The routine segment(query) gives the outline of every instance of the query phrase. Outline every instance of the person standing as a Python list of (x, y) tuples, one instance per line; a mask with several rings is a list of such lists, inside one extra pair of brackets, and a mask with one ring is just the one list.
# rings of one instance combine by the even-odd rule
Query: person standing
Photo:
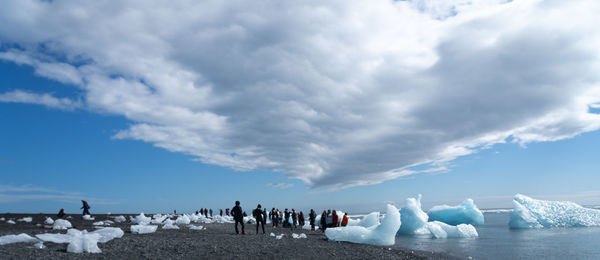
[(57, 213), (57, 218), (60, 218), (61, 219), (65, 217), (66, 215), (64, 208), (61, 208), (58, 214)]
[(210, 217), (213, 217), (213, 212), (212, 207), (209, 211)]
[(268, 214), (266, 208), (264, 208), (263, 211), (263, 223), (267, 223), (267, 216)]
[(332, 227), (333, 220), (331, 210), (328, 210), (327, 213), (326, 221), (327, 225), (327, 227)]
[(286, 228), (291, 224), (289, 220), (291, 219), (289, 219), (290, 217), (290, 213), (286, 207), (284, 210), (284, 214), (283, 227)]
[(229, 208), (226, 208), (225, 212), (226, 216), (230, 216), (230, 212)]
[(265, 234), (265, 230), (264, 226), (265, 222), (265, 217), (262, 215), (264, 214), (261, 208), (261, 206), (262, 205), (258, 204), (256, 209), (253, 210), (253, 217), (255, 218), (256, 222), (256, 234), (258, 234), (259, 227), (262, 223), (262, 228), (263, 234)]
[(321, 216), (320, 222), (322, 231), (325, 232), (328, 223), (327, 222), (328, 215), (326, 211), (324, 210)]
[(90, 207), (91, 208), (87, 202), (88, 201), (82, 200), (81, 201), (83, 205), (83, 206), (80, 208), (84, 210), (83, 211), (82, 215), (91, 215), (89, 211)]
[(220, 213), (219, 213), (222, 218), (223, 215), (223, 209), (220, 209)]
[(208, 217), (208, 209), (206, 208), (205, 207), (204, 212), (205, 217)]
[(332, 212), (332, 227), (338, 227), (339, 223), (339, 219), (336, 211), (334, 209)]
[(302, 228), (305, 224), (305, 219), (304, 215), (302, 211), (301, 210), (298, 216), (298, 219), (300, 227)]
[(292, 212), (291, 215), (292, 219), (292, 223), (291, 228), (292, 230), (297, 228), (298, 220), (298, 216), (295, 210), (295, 208), (292, 208)]
[(347, 213), (344, 213), (344, 215), (342, 219), (341, 226), (345, 226), (343, 227), (347, 226), (348, 222), (349, 222), (349, 218)]
[(314, 210), (312, 208), (309, 214), (309, 222), (311, 226), (311, 231), (314, 231), (315, 230), (315, 226), (316, 214)]
[(240, 223), (241, 224), (242, 234), (247, 234), (245, 231), (243, 217), (242, 209), (238, 200), (237, 202), (236, 200), (235, 205), (232, 209), (231, 214), (232, 214), (235, 221), (235, 228), (236, 234), (240, 234), (238, 230), (238, 223)]

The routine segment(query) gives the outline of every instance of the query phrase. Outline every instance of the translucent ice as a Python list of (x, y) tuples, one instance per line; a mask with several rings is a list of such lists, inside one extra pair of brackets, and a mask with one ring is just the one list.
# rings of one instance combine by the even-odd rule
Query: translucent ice
[(177, 224), (184, 224), (186, 225), (191, 223), (190, 218), (186, 215), (181, 215), (183, 216), (179, 216), (175, 222)]
[(4, 245), (14, 243), (19, 243), (26, 242), (24, 243), (34, 242), (38, 242), (39, 240), (26, 234), (22, 233), (18, 235), (10, 235), (0, 236), (0, 245)]
[(438, 221), (443, 222), (447, 224), (454, 225), (462, 224), (483, 225), (484, 223), (484, 218), (483, 214), (477, 207), (474, 203), (472, 199), (467, 199), (457, 206), (452, 206), (444, 205), (436, 206), (430, 209), (427, 213), (429, 217), (429, 221)]
[(400, 214), (397, 208), (391, 205), (387, 205), (387, 213), (379, 225), (370, 228), (366, 228), (361, 226), (350, 226), (326, 229), (325, 233), (328, 239), (335, 241), (346, 241), (356, 243), (379, 245), (393, 245), (395, 242), (395, 237), (401, 225)]
[(421, 208), (421, 196), (419, 193), (418, 198), (406, 198), (406, 206), (400, 210), (401, 222), (402, 224), (398, 232), (400, 234), (410, 234), (408, 235), (416, 234), (420, 234), (427, 233), (424, 228), (428, 220), (428, 216)]
[(44, 222), (44, 224), (49, 225), (50, 225), (54, 224), (54, 220), (51, 218), (49, 217), (48, 216)]
[(131, 232), (135, 234), (143, 234), (152, 233), (156, 232), (158, 226), (154, 225), (132, 225), (130, 228)]
[(121, 223), (126, 221), (126, 218), (125, 217), (121, 215), (122, 216), (118, 216), (114, 218), (114, 221), (118, 223)]
[(179, 227), (175, 225), (174, 226), (174, 221), (170, 219), (168, 219), (164, 222), (164, 226), (163, 224), (162, 229), (179, 229)]
[(130, 217), (130, 221), (134, 224), (145, 225), (150, 224), (151, 220), (153, 220), (149, 217), (146, 217), (143, 212), (139, 215), (135, 217)]
[(437, 221), (427, 222), (426, 226), (429, 231), (434, 238), (463, 238), (478, 237), (478, 234), (474, 226), (467, 224), (460, 224), (456, 226), (449, 225), (445, 223)]
[(151, 221), (152, 224), (162, 224), (168, 216), (167, 215), (163, 215), (157, 214), (159, 215), (154, 215), (152, 220)]
[(72, 226), (70, 222), (66, 220), (62, 219), (59, 219), (55, 220), (53, 225), (52, 228), (52, 229), (57, 230), (65, 230), (71, 228)]
[(551, 201), (537, 200), (520, 194), (516, 194), (513, 200), (514, 209), (510, 216), (509, 226), (512, 228), (531, 228), (554, 227), (581, 227), (600, 226), (600, 210), (595, 209), (585, 208), (575, 203), (566, 201)]
[(97, 243), (105, 243), (113, 239), (122, 237), (124, 233), (120, 228), (104, 228), (88, 233), (86, 230), (80, 231), (76, 229), (69, 229), (66, 234), (44, 234), (36, 235), (36, 237), (45, 242), (62, 243), (69, 243), (67, 247), (67, 252), (76, 253), (81, 253), (85, 252), (92, 253), (101, 253), (101, 250), (98, 248)]
[(32, 217), (26, 217), (19, 219), (16, 221), (21, 222), (25, 222), (30, 223), (32, 221)]
[(361, 220), (349, 221), (348, 226), (355, 226), (370, 227), (379, 224), (379, 212), (373, 212), (363, 217)]

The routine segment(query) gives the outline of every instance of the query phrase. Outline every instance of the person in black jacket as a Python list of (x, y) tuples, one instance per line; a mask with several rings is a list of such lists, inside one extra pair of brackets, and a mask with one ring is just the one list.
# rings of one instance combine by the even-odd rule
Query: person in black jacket
[(242, 230), (242, 234), (247, 234), (245, 231), (244, 226), (243, 215), (241, 206), (239, 201), (236, 201), (235, 204), (236, 205), (232, 208), (231, 213), (234, 218), (235, 222), (235, 228), (236, 234), (240, 234), (238, 230), (238, 223), (242, 224), (241, 225)]
[(315, 230), (315, 226), (316, 214), (314, 210), (312, 208), (309, 214), (309, 222), (311, 226), (311, 230), (313, 231)]
[(264, 225), (265, 223), (263, 214), (264, 214), (261, 208), (261, 206), (262, 205), (258, 204), (256, 209), (253, 210), (253, 217), (255, 218), (256, 222), (256, 234), (258, 234), (259, 227), (262, 223), (262, 226), (263, 234), (265, 234), (265, 230)]
[(89, 211), (90, 207), (91, 208), (88, 204), (87, 201), (83, 200), (81, 200), (81, 201), (83, 205), (81, 208), (82, 210), (83, 208), (83, 214), (81, 215), (91, 215)]
[(322, 231), (325, 232), (326, 228), (327, 228), (327, 224), (328, 224), (326, 220), (327, 220), (327, 212), (324, 210), (321, 216), (320, 222)]

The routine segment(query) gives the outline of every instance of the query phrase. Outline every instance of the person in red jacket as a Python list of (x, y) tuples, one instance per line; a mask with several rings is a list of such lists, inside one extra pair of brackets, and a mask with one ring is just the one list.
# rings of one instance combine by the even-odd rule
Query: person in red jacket
[(335, 210), (333, 210), (332, 213), (332, 223), (333, 227), (337, 227), (339, 224), (338, 220), (338, 216)]
[(345, 213), (342, 220), (341, 225), (342, 226), (347, 226), (349, 219), (348, 215), (346, 214), (348, 213)]

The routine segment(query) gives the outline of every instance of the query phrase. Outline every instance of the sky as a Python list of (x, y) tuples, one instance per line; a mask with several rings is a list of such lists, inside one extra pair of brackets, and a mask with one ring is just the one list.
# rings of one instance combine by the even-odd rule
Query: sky
[(441, 204), (456, 204), (470, 197), (482, 208), (509, 207), (516, 192), (542, 199), (568, 200), (587, 205), (600, 204), (598, 149), (600, 142), (600, 31), (597, 27), (600, 3), (593, 1), (490, 0), (472, 1), (315, 1), (293, 2), (269, 1), (156, 1), (24, 1), (0, 2), (0, 212), (54, 212), (61, 208), (77, 213), (81, 198), (89, 201), (93, 212), (192, 212), (202, 207), (227, 208), (239, 199), (246, 208), (256, 206), (309, 209), (335, 208), (357, 213), (384, 209), (386, 202), (401, 206), (406, 198), (423, 194), (423, 208)]

